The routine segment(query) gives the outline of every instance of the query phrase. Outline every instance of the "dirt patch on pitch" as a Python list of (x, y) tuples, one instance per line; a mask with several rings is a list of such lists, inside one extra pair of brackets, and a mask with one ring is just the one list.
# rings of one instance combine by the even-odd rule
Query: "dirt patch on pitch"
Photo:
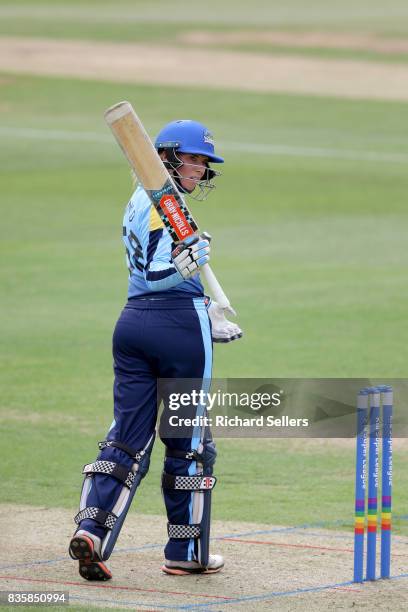
[[(408, 100), (408, 65), (350, 60), (324, 59), (289, 56), (190, 48), (165, 47), (143, 44), (120, 44), (96, 42), (2, 37), (0, 41), (0, 71), (12, 73), (70, 77), (118, 82), (225, 89), (256, 92), (273, 92), (384, 100)], [(188, 66), (194, 66), (192, 70), (186, 71), (186, 57), (188, 53)]]
[(386, 38), (373, 33), (311, 32), (302, 32), (274, 31), (270, 30), (260, 31), (249, 30), (212, 32), (203, 30), (184, 33), (179, 36), (180, 42), (196, 45), (255, 45), (262, 44), (274, 47), (285, 47), (326, 49), (356, 51), (364, 51), (387, 54), (397, 54), (408, 53), (408, 39)]
[(210, 576), (169, 577), (160, 571), (166, 532), (164, 517), (130, 514), (115, 551), (108, 563), (114, 577), (110, 582), (89, 583), (79, 578), (75, 562), (69, 559), (66, 552), (72, 529), (72, 511), (13, 505), (1, 505), (1, 511), (4, 521), (0, 557), (1, 590), (69, 590), (71, 603), (102, 608), (128, 606), (141, 610), (164, 607), (172, 609), (203, 607), (218, 612), (239, 607), (246, 610), (321, 610), (358, 607), (405, 610), (408, 593), (408, 539), (396, 538), (393, 547), (392, 570), (397, 579), (356, 586), (350, 583), (352, 568), (352, 536), (346, 533), (308, 528), (290, 528), (263, 524), (214, 521), (212, 549), (225, 555), (226, 565), (221, 573)]

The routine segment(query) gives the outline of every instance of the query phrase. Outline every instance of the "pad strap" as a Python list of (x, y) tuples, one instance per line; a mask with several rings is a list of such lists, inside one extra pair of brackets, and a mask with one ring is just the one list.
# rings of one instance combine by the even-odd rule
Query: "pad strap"
[(162, 485), (164, 489), (182, 490), (189, 491), (201, 491), (210, 490), (214, 488), (217, 479), (213, 476), (205, 476), (201, 475), (189, 476), (181, 476), (169, 474), (165, 472), (162, 475)]
[(112, 529), (117, 519), (116, 515), (108, 511), (106, 511), (96, 507), (87, 507), (82, 510), (74, 517), (74, 521), (78, 524), (85, 519), (91, 519), (95, 521), (101, 525), (109, 529)]
[(126, 445), (122, 443), (115, 440), (105, 440), (98, 443), (98, 446), (100, 450), (110, 447), (114, 447), (120, 449), (126, 453), (132, 458), (139, 462), (141, 461), (145, 451), (137, 451)]
[(184, 525), (176, 524), (172, 524), (168, 523), (167, 527), (168, 533), (169, 538), (182, 539), (191, 538), (198, 539), (201, 534), (201, 528), (199, 524)]
[(112, 476), (121, 482), (130, 489), (135, 478), (135, 474), (131, 471), (126, 466), (108, 461), (98, 460), (95, 462), (90, 464), (86, 464), (83, 469), (83, 474), (90, 475), (98, 473)]
[(184, 451), (176, 449), (172, 449), (166, 448), (165, 455), (167, 457), (186, 459), (191, 460), (195, 460), (200, 457), (196, 450)]

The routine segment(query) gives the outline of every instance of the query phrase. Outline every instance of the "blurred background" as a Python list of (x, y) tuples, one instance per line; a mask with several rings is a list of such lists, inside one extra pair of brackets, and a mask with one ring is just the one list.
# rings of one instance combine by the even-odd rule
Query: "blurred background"
[[(0, 9), (1, 401), (4, 501), (73, 507), (77, 504), (81, 464), (92, 459), (110, 421), (112, 373), (111, 332), (126, 298), (127, 274), (121, 237), (122, 213), (133, 189), (127, 164), (103, 121), (104, 109), (125, 98), (131, 101), (152, 137), (172, 118), (193, 118), (206, 124), (214, 133), (217, 151), (227, 159), (215, 193), (205, 202), (191, 207), (202, 228), (213, 234), (213, 265), (237, 312), (245, 337), (232, 345), (215, 347), (214, 374), (220, 377), (405, 377), (407, 368), (407, 312), (408, 62), (408, 4), (402, 0), (276, 1), (209, 0), (205, 3), (121, 0), (1, 2)], [(336, 516), (351, 518), (352, 479), (336, 479), (336, 470), (352, 470), (352, 453), (334, 445), (315, 450), (330, 464), (326, 480), (316, 466), (316, 455), (306, 450), (301, 465), (311, 467), (308, 479), (300, 476), (298, 459), (304, 447), (265, 442), (261, 457), (256, 442), (219, 442), (225, 451), (218, 466), (226, 481), (215, 497), (217, 517), (231, 517), (232, 499), (250, 497), (245, 476), (257, 483), (257, 465), (270, 461), (274, 473), (264, 474), (257, 485), (261, 521), (271, 518), (273, 497), (280, 486), (280, 464), (306, 500), (310, 486), (326, 488), (336, 481)], [(146, 480), (141, 512), (162, 512), (158, 481), (162, 449), (157, 445), (152, 477)], [(293, 506), (280, 495), (288, 522), (304, 520), (314, 502)], [(244, 443), (254, 459), (235, 481)], [(29, 483), (21, 457), (29, 449), (33, 470)], [(254, 520), (250, 503), (240, 505), (240, 519)], [(329, 496), (323, 514), (334, 515)], [(55, 490), (54, 482), (63, 479), (67, 487)]]

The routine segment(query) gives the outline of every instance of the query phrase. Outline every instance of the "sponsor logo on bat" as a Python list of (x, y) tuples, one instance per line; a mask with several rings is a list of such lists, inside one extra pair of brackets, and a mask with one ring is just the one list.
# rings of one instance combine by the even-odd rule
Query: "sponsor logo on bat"
[(168, 194), (161, 198), (159, 203), (162, 210), (175, 230), (178, 236), (181, 240), (190, 235), (194, 234), (194, 230), (188, 222), (179, 205), (174, 195)]
[(175, 191), (172, 184), (168, 179), (160, 190), (151, 190), (148, 192), (150, 196), (156, 203), (159, 202), (163, 195), (171, 195), (169, 194), (175, 195)]

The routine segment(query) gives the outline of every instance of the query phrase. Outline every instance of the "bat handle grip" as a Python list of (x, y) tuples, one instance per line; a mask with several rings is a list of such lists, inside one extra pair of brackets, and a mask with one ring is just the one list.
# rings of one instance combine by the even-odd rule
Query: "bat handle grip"
[(223, 290), (211, 268), (209, 264), (207, 263), (201, 266), (201, 270), (214, 300), (224, 309), (228, 309), (232, 314), (236, 314)]

